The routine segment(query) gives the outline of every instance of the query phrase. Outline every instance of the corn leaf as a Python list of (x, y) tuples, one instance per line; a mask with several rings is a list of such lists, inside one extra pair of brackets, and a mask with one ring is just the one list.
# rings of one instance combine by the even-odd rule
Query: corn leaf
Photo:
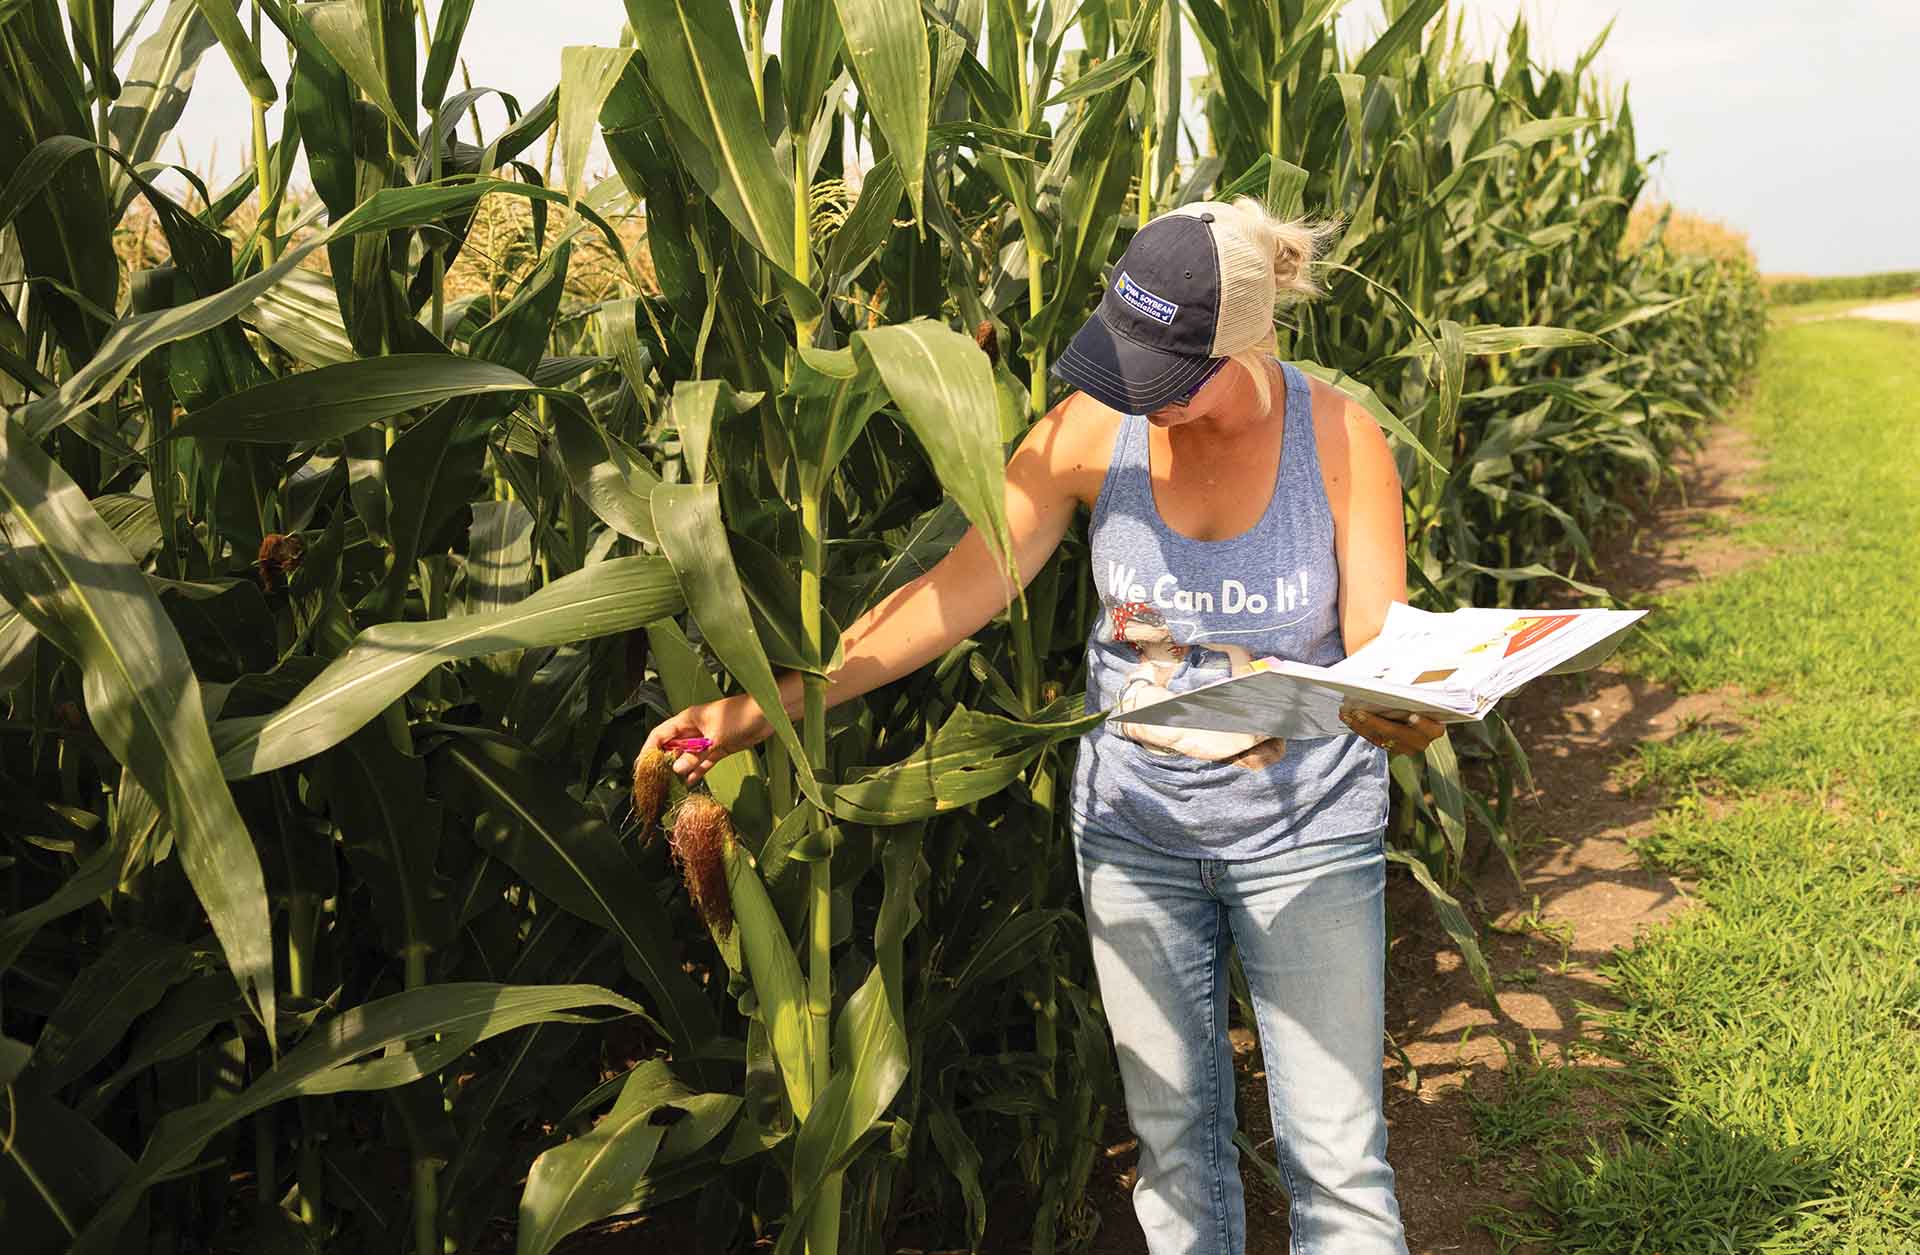
[[(278, 101), (278, 93), (272, 77), (264, 67), (232, 0), (199, 0), (200, 10), (213, 33), (224, 49), (252, 99), (269, 104)], [(306, 11), (320, 6), (302, 6)]]
[(624, 71), (634, 49), (584, 46), (569, 46), (562, 49), (561, 67), (559, 141), (566, 193), (575, 199), (582, 193), (589, 150), (605, 103)]
[(789, 423), (789, 444), (801, 476), (801, 492), (825, 492), (830, 478), (872, 415), (887, 402), (871, 362), (857, 360), (852, 350), (824, 350), (801, 345), (793, 365), (793, 375), (779, 410)]
[(806, 1024), (806, 986), (796, 955), (751, 854), (737, 843), (731, 843), (725, 854), (729, 898), (742, 953), (758, 1004), (754, 1016), (765, 1026), (787, 1096), (796, 1116), (804, 1121), (813, 1107), (815, 1098), (809, 1039)]
[(922, 856), (924, 826), (912, 823), (890, 833), (880, 854), (883, 878), (883, 895), (874, 930), (875, 959), (884, 983), (887, 999), (897, 1015), (903, 1015), (906, 1005), (905, 936), (921, 922), (920, 894), (931, 872)]
[(242, 990), (272, 1040), (275, 1034), (273, 956), (265, 885), (258, 854), (215, 760), (192, 663), (145, 576), (69, 476), (10, 421), (0, 427), (0, 592), (35, 628), (80, 665), (89, 718), (97, 735), (159, 802), (177, 838), (179, 856)]
[[(700, 0), (627, 0), (627, 10), (651, 79), (651, 89), (674, 122), (669, 135), (687, 170), (748, 244), (770, 260), (787, 281), (788, 295), (817, 317), (818, 301), (792, 281), (796, 266), (792, 177), (779, 167), (765, 133), (740, 38), (729, 7)], [(615, 93), (643, 90), (638, 81), (628, 76), (616, 86)]]
[(121, 93), (121, 85), (114, 72), (113, 0), (68, 0), (69, 23), (73, 34), (73, 46), (92, 79), (95, 93), (109, 100), (117, 98)]
[(676, 383), (667, 409), (666, 422), (679, 435), (682, 443), (682, 460), (691, 483), (700, 484), (707, 482), (712, 429), (723, 403), (739, 411), (758, 399), (759, 394), (735, 395), (723, 380), (696, 380)]
[(1542, 563), (1536, 563), (1513, 567), (1494, 567), (1471, 563), (1466, 563), (1466, 568), (1494, 579), (1512, 582), (1527, 580), (1551, 580), (1565, 585), (1588, 596), (1612, 600), (1611, 595), (1604, 588), (1577, 580)]
[(1433, 796), (1435, 810), (1440, 819), (1442, 830), (1452, 850), (1457, 865), (1464, 859), (1466, 803), (1458, 758), (1449, 735), (1443, 730), (1442, 735), (1428, 745), (1424, 753), (1425, 780)]
[(475, 6), (475, 0), (441, 0), (421, 87), (421, 103), (429, 110), (438, 110), (444, 99), (466, 30)]
[(26, 1252), (65, 1250), (102, 1200), (127, 1174), (133, 1164), (124, 1151), (87, 1119), (30, 1086), (16, 1085), (10, 1079), (0, 1094), (0, 1121), (11, 1135), (0, 1146), (0, 1203), (5, 1209), (9, 1249)]
[(603, 523), (621, 534), (646, 543), (656, 543), (652, 514), (651, 494), (661, 481), (640, 453), (606, 431), (585, 407), (558, 406), (550, 414), (562, 462), (574, 491)]
[(1445, 0), (1411, 0), (1382, 35), (1373, 43), (1354, 65), (1354, 73), (1362, 77), (1389, 73), (1395, 61), (1418, 45), (1423, 29), (1445, 5)]
[(344, 740), (443, 662), (509, 649), (568, 643), (641, 627), (677, 612), (683, 604), (671, 567), (658, 557), (608, 559), (558, 579), (504, 611), (445, 620), (385, 623), (365, 630), (287, 705), (270, 715), (221, 720), (213, 726), (221, 770), (236, 778), (258, 774), (312, 756)]
[(1039, 108), (1047, 109), (1085, 99), (1129, 84), (1154, 64), (1154, 58), (1143, 52), (1133, 52), (1102, 61), (1098, 66), (1076, 78), (1072, 83), (1043, 102)]
[(825, 266), (830, 286), (834, 288), (863, 269), (893, 231), (892, 221), (905, 189), (898, 165), (890, 155), (879, 160), (865, 175), (860, 195), (847, 219), (830, 243)]
[(790, 132), (803, 134), (810, 130), (834, 75), (834, 63), (843, 46), (843, 36), (833, 0), (788, 0), (783, 6), (779, 44), (780, 54), (780, 82)]
[(102, 1206), (89, 1216), (74, 1245), (74, 1255), (105, 1255), (118, 1249), (122, 1229), (147, 1189), (190, 1163), (211, 1138), (257, 1111), (294, 1097), (393, 1088), (439, 1071), (480, 1043), (517, 1028), (545, 1022), (586, 1023), (596, 1020), (587, 1011), (643, 1014), (637, 1003), (594, 985), (520, 987), (474, 982), (441, 984), (403, 992), (353, 1007), (324, 1022), (272, 1069), (238, 1095), (217, 1098), (167, 1113), (136, 1163)]
[(686, 604), (714, 653), (759, 705), (791, 754), (804, 791), (819, 805), (821, 788), (810, 767), (799, 734), (784, 708), (766, 651), (754, 630), (751, 610), (729, 548), (716, 484), (663, 484), (654, 489), (651, 499), (655, 533), (673, 569)]
[(324, 277), (310, 271), (296, 270), (259, 296), (243, 317), (259, 332), (292, 357), (310, 367), (333, 366), (359, 358), (347, 333), (333, 285)]
[(1000, 437), (997, 403), (990, 364), (972, 340), (937, 323), (919, 321), (857, 333), (851, 338), (855, 359), (877, 371), (905, 424), (917, 435), (943, 487), (958, 503), (1009, 577), (1009, 595), (1019, 588), (1019, 575), (1005, 513), (1005, 458)]
[(547, 1255), (564, 1237), (586, 1225), (621, 1210), (635, 1183), (646, 1174), (669, 1128), (653, 1121), (654, 1109), (629, 1104), (624, 1098), (590, 1132), (543, 1153), (532, 1164), (521, 1200), (516, 1242), (516, 1255)]
[[(794, 1211), (775, 1252), (798, 1252), (807, 1233), (807, 1220), (812, 1208), (821, 1205), (820, 1186), (829, 1176), (843, 1171), (859, 1145), (898, 1093), (908, 1073), (908, 1043), (896, 1009), (891, 1004), (881, 969), (876, 966), (842, 1007), (835, 1023), (834, 1058), (842, 1061), (802, 1124), (794, 1146)], [(837, 1205), (837, 1190), (830, 1195)]]
[(437, 354), (397, 354), (348, 362), (283, 377), (228, 396), (187, 416), (169, 435), (247, 442), (318, 442), (338, 438), (380, 420), (458, 397), (532, 390), (535, 384), (515, 370), (479, 359)]
[(928, 47), (928, 33), (918, 0), (835, 0), (848, 58), (861, 82), (863, 102), (872, 112), (901, 175), (916, 221), (921, 218), (932, 71)]
[(109, 944), (65, 989), (36, 1042), (27, 1079), (49, 1091), (59, 1090), (89, 1070), (117, 1045), (135, 1019), (149, 1011), (172, 986), (192, 973), (196, 958), (191, 948), (137, 928), (117, 930)]
[(397, 957), (437, 950), (450, 942), (456, 926), (448, 906), (448, 887), (435, 869), (442, 828), (439, 804), (427, 795), (425, 762), (394, 747), (384, 728), (368, 726), (330, 750), (314, 764), (313, 782), (341, 833), (341, 848), (359, 880), (371, 890), (374, 918), (389, 953)]
[(1586, 116), (1568, 116), (1533, 120), (1516, 126), (1502, 135), (1496, 142), (1474, 154), (1469, 160), (1476, 162), (1491, 160), (1514, 153), (1537, 144), (1561, 138), (1592, 126), (1596, 119)]
[(394, 136), (409, 157), (417, 151), (413, 139), (415, 127), (412, 120), (402, 115), (389, 88), (387, 69), (378, 53), (380, 42), (367, 9), (359, 0), (320, 0), (298, 5), (294, 12), (352, 81), (394, 126)]
[(1159, 20), (1158, 46), (1149, 68), (1150, 119), (1154, 146), (1148, 169), (1142, 173), (1152, 191), (1144, 206), (1149, 216), (1158, 209), (1172, 205), (1172, 185), (1177, 171), (1181, 133), (1182, 83), (1182, 62), (1185, 28), (1178, 5), (1172, 5), (1164, 10)]
[(1406, 867), (1424, 890), (1439, 922), (1460, 951), (1484, 996), (1491, 1002), (1496, 998), (1490, 969), (1478, 942), (1477, 931), (1458, 900), (1437, 883), (1424, 862), (1413, 853), (1389, 847), (1385, 852), (1386, 859)]
[(957, 808), (999, 792), (1014, 780), (1047, 744), (1081, 733), (1100, 722), (1105, 714), (1082, 715), (1073, 699), (1062, 699), (1029, 724), (956, 706), (934, 735), (900, 762), (857, 777), (833, 790), (831, 809), (841, 818), (875, 824), (903, 823)]
[(1543, 326), (1519, 327), (1473, 326), (1462, 330), (1462, 345), (1465, 353), (1476, 356), (1497, 355), (1536, 349), (1546, 349), (1605, 344), (1595, 334), (1575, 329)]
[[(1232, 120), (1232, 131), (1235, 135), (1258, 137), (1266, 133), (1266, 100), (1262, 85), (1256, 85), (1246, 71), (1240, 55), (1248, 49), (1237, 48), (1233, 30), (1220, 0), (1187, 0), (1197, 34), (1211, 53), (1210, 61), (1221, 80), (1223, 101)], [(1234, 168), (1240, 168), (1243, 163), (1236, 162)]]
[(498, 738), (472, 736), (451, 738), (433, 757), (436, 787), (479, 819), (473, 839), (558, 907), (619, 938), (628, 970), (652, 995), (657, 1016), (680, 1051), (691, 1058), (717, 1031), (714, 1016), (691, 979), (681, 969), (653, 889), (641, 876), (613, 830), (551, 780), (549, 770), (527, 751)]
[(1436, 354), (1433, 358), (1423, 358), (1430, 370), (1438, 371), (1438, 402), (1433, 423), (1424, 433), (1423, 445), (1439, 451), (1438, 458), (1450, 465), (1455, 444), (1454, 436), (1458, 425), (1460, 400), (1464, 384), (1466, 351), (1464, 330), (1458, 322), (1445, 318), (1437, 324), (1435, 340)]
[(925, 1120), (933, 1150), (939, 1155), (945, 1170), (959, 1187), (966, 1206), (966, 1232), (971, 1249), (978, 1249), (983, 1241), (988, 1213), (988, 1206), (982, 1182), (983, 1161), (980, 1151), (951, 1106), (933, 1105), (926, 1111)]
[(732, 1095), (695, 1093), (677, 1081), (663, 1061), (645, 1061), (626, 1075), (614, 1107), (587, 1134), (547, 1151), (535, 1160), (521, 1199), (517, 1255), (546, 1255), (562, 1237), (593, 1221), (631, 1209), (648, 1192), (647, 1169), (686, 1157), (714, 1138), (739, 1109), (742, 1100)]
[(472, 506), (473, 522), (469, 532), (464, 566), (466, 578), (466, 606), (468, 614), (486, 614), (503, 610), (525, 598), (533, 576), (535, 519), (523, 503), (516, 500), (475, 501)]

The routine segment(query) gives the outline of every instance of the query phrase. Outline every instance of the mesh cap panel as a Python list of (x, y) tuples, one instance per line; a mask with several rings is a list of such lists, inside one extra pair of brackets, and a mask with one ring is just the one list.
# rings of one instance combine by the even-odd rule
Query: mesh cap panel
[(1209, 226), (1217, 257), (1220, 288), (1220, 304), (1210, 356), (1221, 357), (1263, 343), (1272, 330), (1277, 292), (1272, 262), (1263, 248), (1239, 229), (1240, 213), (1232, 205), (1216, 202), (1196, 202), (1172, 211), (1197, 218), (1213, 215)]

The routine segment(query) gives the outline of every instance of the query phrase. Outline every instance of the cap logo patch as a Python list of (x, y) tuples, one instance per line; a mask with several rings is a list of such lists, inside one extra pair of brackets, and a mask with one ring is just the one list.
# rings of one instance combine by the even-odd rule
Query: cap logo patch
[(1132, 280), (1129, 274), (1122, 271), (1115, 281), (1113, 289), (1115, 294), (1133, 310), (1164, 325), (1171, 326), (1181, 306), (1153, 293)]

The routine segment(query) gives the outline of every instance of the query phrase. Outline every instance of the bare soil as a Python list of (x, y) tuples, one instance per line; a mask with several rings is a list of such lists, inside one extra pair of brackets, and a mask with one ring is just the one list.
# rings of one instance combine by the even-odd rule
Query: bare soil
[[(1735, 736), (1751, 699), (1735, 691), (1682, 695), (1608, 668), (1543, 681), (1516, 695), (1505, 708), (1531, 760), (1535, 788), (1518, 800), (1511, 828), (1518, 848), (1519, 884), (1491, 848), (1469, 849), (1476, 865), (1468, 908), (1483, 925), (1483, 946), (1497, 981), (1497, 1006), (1489, 1006), (1412, 879), (1396, 872), (1389, 882), (1388, 1031), (1406, 1059), (1384, 1059), (1392, 1160), (1412, 1255), (1496, 1255), (1497, 1244), (1472, 1218), (1492, 1207), (1522, 1205), (1500, 1168), (1482, 1161), (1466, 1099), (1468, 1091), (1491, 1097), (1509, 1057), (1528, 1059), (1535, 1040), (1546, 1059), (1586, 1032), (1575, 1003), (1607, 1006), (1611, 997), (1601, 967), (1613, 951), (1686, 906), (1686, 886), (1642, 867), (1628, 844), (1649, 830), (1660, 799), (1621, 770), (1641, 744), (1704, 726)], [(1731, 539), (1724, 524), (1751, 490), (1760, 459), (1743, 431), (1721, 424), (1702, 449), (1679, 460), (1679, 483), (1637, 506), (1637, 527), (1605, 543), (1595, 580), (1632, 605), (1763, 557)], [(1118, 1117), (1109, 1154), (1092, 1187), (1101, 1217), (1095, 1255), (1145, 1255), (1129, 1198), (1137, 1155)], [(1248, 1203), (1248, 1255), (1287, 1255), (1286, 1198), (1243, 1161)], [(1240, 1118), (1256, 1145), (1272, 1148), (1261, 1061), (1252, 1036), (1235, 1029), (1240, 1059)]]
[(1863, 306), (1847, 311), (1847, 316), (1868, 318), (1889, 321), (1920, 323), (1920, 299), (1909, 299)]

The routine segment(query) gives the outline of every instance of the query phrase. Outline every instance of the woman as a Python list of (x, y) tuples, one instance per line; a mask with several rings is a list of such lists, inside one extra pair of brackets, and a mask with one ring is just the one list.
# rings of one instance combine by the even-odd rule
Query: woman
[[(1227, 946), (1238, 945), (1257, 1013), (1280, 1167), (1289, 1187), (1295, 1251), (1320, 1255), (1405, 1255), (1382, 1112), (1386, 752), (1419, 752), (1441, 731), (1438, 723), (1347, 713), (1354, 734), (1295, 742), (1108, 722), (1081, 742), (1071, 796), (1076, 859), (1096, 969), (1141, 1156), (1134, 1207), (1155, 1255), (1239, 1255), (1245, 1240), (1227, 1023)], [(1045, 564), (1081, 507), (1089, 508), (1092, 569), (1102, 608), (1088, 643), (1088, 711), (1136, 705), (1237, 671), (1266, 654), (1330, 664), (1376, 636), (1391, 602), (1405, 599), (1402, 500), (1395, 464), (1376, 424), (1337, 392), (1274, 360), (1276, 298), (1310, 296), (1314, 229), (1273, 221), (1254, 200), (1189, 205), (1147, 223), (1114, 268), (1101, 304), (1053, 369), (1077, 389), (1030, 429), (1006, 468), (1006, 512), (1022, 581)], [(1011, 592), (982, 539), (971, 531), (940, 564), (860, 617), (843, 635), (844, 663), (829, 679), (828, 703), (851, 699), (933, 661), (1004, 609)], [(671, 738), (708, 738), (710, 749), (679, 755), (674, 768), (692, 785), (722, 756), (765, 738), (770, 728), (754, 700), (740, 695), (688, 709), (652, 730), (647, 749)], [(791, 712), (802, 705), (800, 677), (784, 676), (781, 695)]]

